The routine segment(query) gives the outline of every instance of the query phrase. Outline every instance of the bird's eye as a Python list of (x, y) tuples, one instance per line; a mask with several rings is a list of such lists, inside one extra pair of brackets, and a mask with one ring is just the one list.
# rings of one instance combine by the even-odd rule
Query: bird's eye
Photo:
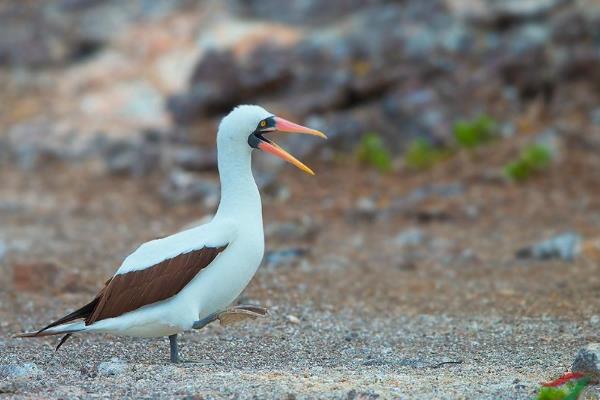
[(264, 120), (260, 122), (260, 126), (263, 127), (265, 127), (267, 124), (268, 123)]

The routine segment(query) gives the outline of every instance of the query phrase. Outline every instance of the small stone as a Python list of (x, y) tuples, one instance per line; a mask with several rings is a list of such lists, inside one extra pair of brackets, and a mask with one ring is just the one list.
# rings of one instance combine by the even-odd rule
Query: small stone
[(41, 371), (35, 363), (25, 363), (21, 364), (0, 364), (0, 378), (16, 378), (37, 376), (41, 374)]
[(373, 220), (379, 211), (375, 200), (369, 197), (361, 197), (356, 203), (355, 207), (349, 214), (349, 218), (353, 219), (357, 218), (365, 220)]
[(179, 170), (172, 171), (167, 180), (162, 186), (160, 190), (161, 194), (166, 201), (174, 204), (202, 200), (205, 207), (212, 208), (216, 206), (219, 200), (220, 193), (219, 186), (211, 180), (203, 179), (191, 173)]
[(571, 261), (580, 253), (581, 249), (582, 237), (575, 233), (571, 232), (567, 232), (538, 243), (532, 246), (521, 249), (517, 251), (516, 256), (523, 259), (532, 258), (541, 260), (556, 259), (561, 259), (567, 261)]
[(284, 266), (289, 265), (307, 253), (307, 250), (302, 248), (291, 248), (287, 249), (277, 250), (267, 252), (265, 256), (265, 261), (267, 266), (272, 268)]
[(590, 324), (595, 325), (600, 325), (600, 315), (593, 315), (590, 319)]
[(597, 109), (592, 110), (590, 114), (590, 118), (594, 124), (600, 126), (600, 108), (595, 108)]
[(217, 167), (217, 160), (216, 151), (213, 149), (210, 150), (202, 148), (188, 147), (183, 147), (174, 149), (171, 156), (174, 164), (182, 169), (190, 171), (206, 171), (215, 170)]
[(158, 166), (160, 162), (159, 146), (149, 134), (148, 137), (138, 141), (117, 140), (104, 144), (99, 144), (105, 148), (101, 152), (106, 172), (112, 175), (120, 175), (124, 176), (129, 175), (138, 176), (142, 176)]
[(313, 239), (319, 233), (319, 227), (310, 217), (306, 216), (301, 219), (292, 222), (274, 223), (269, 224), (265, 229), (265, 233), (268, 238), (283, 242)]
[(399, 270), (404, 271), (415, 271), (418, 267), (418, 258), (419, 258), (418, 254), (410, 253), (408, 254), (402, 254), (398, 255), (396, 259), (394, 260), (394, 264)]
[(300, 322), (301, 322), (299, 318), (293, 315), (288, 315), (286, 318), (288, 322), (289, 322), (296, 325), (300, 324)]
[(581, 372), (592, 375), (593, 378), (597, 380), (600, 379), (600, 343), (591, 343), (580, 349), (573, 363), (571, 370), (574, 372)]
[(124, 372), (127, 366), (127, 364), (119, 359), (114, 357), (109, 361), (101, 362), (97, 368), (99, 374), (106, 376), (113, 376), (118, 375)]
[(407, 246), (417, 246), (423, 243), (425, 236), (421, 229), (415, 228), (410, 228), (406, 230), (399, 233), (393, 240), (394, 244), (404, 247)]
[(7, 248), (6, 244), (2, 241), (0, 241), (0, 262), (2, 261), (5, 256), (7, 252)]

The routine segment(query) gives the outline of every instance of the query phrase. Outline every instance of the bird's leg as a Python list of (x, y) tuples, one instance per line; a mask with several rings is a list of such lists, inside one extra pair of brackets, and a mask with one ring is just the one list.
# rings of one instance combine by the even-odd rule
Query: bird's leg
[(218, 317), (220, 313), (216, 313), (210, 314), (210, 315), (200, 320), (194, 322), (192, 326), (193, 329), (201, 329), (210, 323), (218, 319)]
[(170, 361), (173, 363), (179, 363), (178, 349), (177, 340), (177, 334), (174, 334), (169, 336), (170, 346)]

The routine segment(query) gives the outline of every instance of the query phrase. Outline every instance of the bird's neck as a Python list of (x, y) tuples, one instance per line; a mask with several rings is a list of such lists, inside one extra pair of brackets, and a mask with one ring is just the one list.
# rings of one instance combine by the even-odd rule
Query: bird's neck
[(219, 146), (218, 151), (218, 164), (221, 186), (221, 200), (215, 218), (224, 217), (232, 217), (238, 219), (258, 219), (260, 223), (262, 227), (262, 209), (260, 195), (251, 170), (251, 152), (230, 147)]

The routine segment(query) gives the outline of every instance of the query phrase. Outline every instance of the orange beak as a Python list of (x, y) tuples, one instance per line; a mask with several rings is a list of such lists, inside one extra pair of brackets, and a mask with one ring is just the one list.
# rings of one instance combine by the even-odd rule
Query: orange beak
[[(307, 166), (286, 151), (275, 143), (261, 136), (257, 147), (261, 150), (276, 156), (290, 163), (305, 172), (311, 175), (315, 175), (315, 173)], [(274, 129), (270, 130), (287, 133), (296, 133), (317, 136), (326, 139), (326, 135), (319, 131), (299, 125), (279, 117), (274, 117), (275, 123)]]

